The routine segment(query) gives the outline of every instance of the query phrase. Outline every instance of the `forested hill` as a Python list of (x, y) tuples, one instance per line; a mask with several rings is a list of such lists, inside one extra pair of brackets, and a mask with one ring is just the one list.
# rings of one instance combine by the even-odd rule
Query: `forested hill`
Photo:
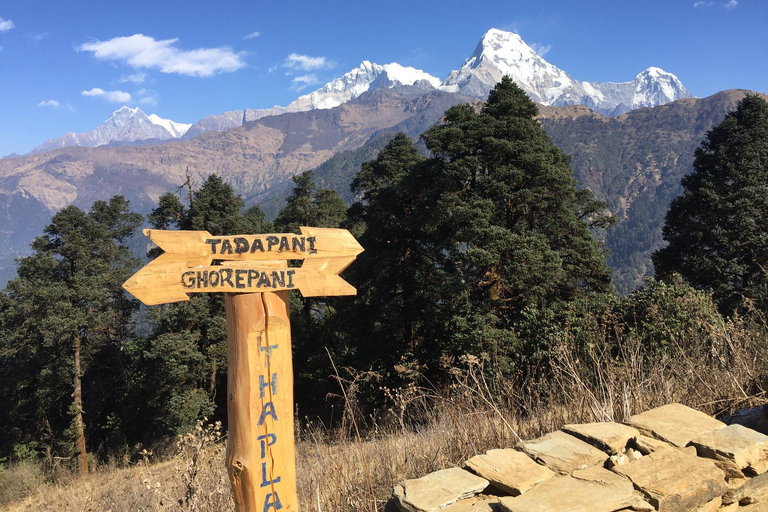
[[(609, 265), (614, 269), (613, 280), (620, 292), (627, 293), (643, 283), (644, 277), (654, 274), (649, 255), (662, 244), (661, 230), (670, 201), (681, 192), (680, 179), (692, 170), (693, 154), (708, 130), (723, 119), (749, 91), (729, 90), (701, 99), (693, 98), (680, 100), (659, 107), (638, 109), (618, 117), (603, 116), (583, 106), (551, 107), (539, 106), (539, 119), (553, 142), (566, 153), (572, 155), (571, 167), (580, 186), (591, 189), (597, 197), (608, 202), (617, 222), (605, 235), (606, 245), (610, 252)], [(323, 186), (337, 189), (348, 201), (353, 200), (348, 185), (361, 163), (374, 157), (392, 136), (381, 135), (360, 148), (336, 154), (316, 169), (315, 178)], [(266, 212), (273, 215), (280, 209), (291, 187), (290, 181), (276, 185), (261, 203)]]
[(661, 230), (670, 201), (681, 192), (680, 179), (691, 171), (695, 149), (705, 137), (707, 131), (722, 120), (726, 113), (735, 109), (737, 104), (749, 91), (728, 90), (703, 99), (685, 99), (654, 108), (639, 109), (618, 117), (604, 117), (580, 107), (558, 109), (540, 108), (540, 117), (543, 125), (555, 144), (572, 157), (571, 166), (580, 185), (591, 189), (598, 197), (607, 201), (618, 222), (606, 235), (606, 245), (612, 254), (608, 263), (614, 270), (613, 280), (620, 292), (628, 292), (641, 284), (644, 277), (653, 273), (649, 255), (662, 244)]
[[(5, 248), (0, 250), (0, 277), (3, 283), (14, 276), (12, 258), (26, 253), (34, 235), (39, 234), (53, 212), (71, 203), (85, 208), (95, 200), (121, 193), (131, 200), (132, 207), (146, 214), (163, 192), (176, 190), (184, 181), (188, 169), (195, 184), (214, 172), (222, 176), (250, 205), (259, 202), (268, 214), (276, 214), (292, 187), (291, 176), (313, 168), (319, 185), (336, 189), (350, 201), (349, 184), (362, 163), (373, 158), (397, 130), (415, 138), (438, 120), (449, 106), (472, 99), (447, 93), (409, 94), (378, 90), (336, 108), (268, 117), (222, 133), (205, 134), (194, 139), (142, 147), (69, 148), (21, 158), (0, 160), (0, 217), (8, 219), (0, 231)], [(642, 283), (643, 277), (652, 273), (649, 254), (661, 244), (661, 228), (669, 202), (680, 190), (680, 179), (691, 170), (693, 152), (710, 128), (721, 120), (748, 91), (732, 90), (701, 99), (684, 99), (658, 107), (638, 109), (618, 117), (605, 117), (579, 105), (553, 108), (540, 106), (539, 119), (555, 144), (572, 157), (571, 167), (580, 185), (592, 189), (598, 198), (606, 200), (619, 222), (605, 235), (616, 287), (625, 293)]]

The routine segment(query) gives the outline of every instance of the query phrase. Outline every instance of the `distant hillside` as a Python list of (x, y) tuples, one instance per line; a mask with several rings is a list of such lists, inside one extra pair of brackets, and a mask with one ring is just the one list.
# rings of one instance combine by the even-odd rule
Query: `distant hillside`
[[(374, 158), (394, 131), (402, 131), (414, 138), (440, 120), (445, 110), (456, 103), (479, 100), (440, 91), (416, 94), (380, 88), (333, 109), (321, 109), (266, 117), (223, 132), (209, 132), (192, 139), (139, 147), (65, 148), (46, 153), (0, 160), (0, 217), (8, 219), (0, 233), (6, 243), (0, 249), (0, 279), (12, 277), (12, 257), (22, 255), (54, 211), (72, 203), (86, 209), (96, 200), (123, 193), (138, 211), (148, 212), (162, 193), (176, 190), (184, 182), (187, 166), (196, 184), (214, 172), (233, 185), (249, 204), (263, 201), (266, 212), (275, 215), (291, 188), (290, 176), (314, 168), (320, 185), (337, 189), (350, 201), (349, 183), (362, 162)], [(747, 92), (728, 91), (703, 99), (683, 99), (658, 107), (639, 109), (617, 117), (605, 117), (582, 106), (540, 107), (540, 121), (555, 143), (573, 157), (571, 166), (580, 184), (593, 190), (598, 197), (607, 200), (619, 223), (605, 236), (618, 289), (625, 292), (637, 286), (651, 271), (649, 254), (662, 243), (660, 234), (668, 204), (680, 190), (680, 178), (692, 169), (693, 151), (706, 134)]]
[(653, 273), (649, 255), (662, 244), (661, 230), (669, 204), (681, 191), (680, 179), (692, 170), (693, 153), (710, 128), (721, 121), (728, 111), (735, 109), (737, 103), (749, 91), (729, 90), (701, 99), (684, 99), (653, 108), (638, 109), (618, 117), (605, 117), (586, 111), (581, 107), (570, 107), (571, 116), (564, 116), (562, 109), (541, 109), (542, 125), (556, 144), (572, 157), (571, 167), (580, 184), (594, 191), (598, 197), (608, 201), (619, 222), (607, 233), (606, 244), (612, 255), (608, 261), (614, 270), (614, 282), (620, 291), (627, 292), (642, 284), (644, 277)]

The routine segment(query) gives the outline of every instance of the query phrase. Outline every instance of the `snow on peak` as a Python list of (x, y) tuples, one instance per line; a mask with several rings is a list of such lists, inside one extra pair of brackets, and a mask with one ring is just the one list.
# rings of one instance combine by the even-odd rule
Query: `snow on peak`
[(393, 82), (402, 85), (412, 86), (418, 81), (424, 80), (435, 88), (439, 87), (441, 83), (441, 80), (421, 70), (412, 67), (408, 67), (395, 63), (391, 63), (383, 66), (383, 69), (386, 73), (389, 79)]
[(471, 56), (467, 59), (459, 70), (452, 71), (443, 83), (444, 89), (474, 96), (484, 97), (503, 76), (508, 75), (536, 101), (547, 104), (562, 94), (562, 90), (572, 85), (573, 81), (565, 72), (547, 62), (522, 40), (518, 34), (495, 29), (491, 29), (484, 35)]
[(364, 60), (358, 67), (333, 80), (314, 92), (300, 97), (286, 107), (284, 111), (289, 112), (305, 111), (315, 109), (326, 109), (335, 107), (356, 98), (365, 92), (380, 87), (412, 86), (421, 81), (425, 81), (432, 87), (437, 87), (440, 83), (439, 79), (415, 68), (402, 66), (396, 63), (381, 65)]
[(465, 61), (461, 68), (450, 73), (441, 86), (443, 90), (484, 98), (503, 76), (508, 75), (535, 101), (547, 105), (556, 106), (581, 104), (607, 115), (617, 115), (639, 107), (659, 105), (681, 98), (690, 97), (690, 93), (675, 76), (656, 67), (650, 67), (641, 73), (631, 82), (617, 83), (592, 83), (574, 79), (564, 71), (546, 61), (517, 34), (496, 29), (492, 29), (484, 34), (472, 55)]
[(91, 132), (81, 133), (69, 133), (57, 139), (52, 139), (33, 149), (30, 153), (39, 153), (63, 147), (76, 146), (96, 147), (107, 144), (138, 143), (142, 141), (152, 141), (173, 139), (182, 136), (192, 125), (180, 123), (176, 123), (153, 114), (148, 117), (140, 108), (124, 106), (113, 112), (110, 117)]
[(191, 124), (181, 123), (175, 122), (171, 120), (161, 118), (155, 114), (152, 114), (147, 117), (154, 124), (160, 126), (168, 130), (174, 138), (178, 138), (184, 135), (188, 129), (192, 126)]

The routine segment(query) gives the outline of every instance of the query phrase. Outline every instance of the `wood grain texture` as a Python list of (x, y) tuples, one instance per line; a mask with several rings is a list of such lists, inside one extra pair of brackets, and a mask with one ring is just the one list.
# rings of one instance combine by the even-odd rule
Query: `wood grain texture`
[(269, 292), (254, 294), (225, 294), (228, 342), (228, 401), (229, 433), (226, 459), (237, 512), (297, 511), (293, 405), (293, 376), (291, 356), (288, 292)]

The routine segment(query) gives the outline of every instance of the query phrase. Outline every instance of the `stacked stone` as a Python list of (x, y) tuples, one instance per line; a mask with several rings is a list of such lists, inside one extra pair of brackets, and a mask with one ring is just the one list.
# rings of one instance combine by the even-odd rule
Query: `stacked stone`
[(630, 417), (626, 424), (600, 423), (572, 425), (534, 440), (521, 442), (515, 449), (498, 449), (470, 458), (463, 467), (437, 471), (421, 478), (405, 481), (394, 488), (391, 504), (402, 512), (596, 512), (640, 511), (679, 512), (768, 512), (768, 436), (739, 425), (727, 425), (698, 411), (679, 404), (670, 404)]

